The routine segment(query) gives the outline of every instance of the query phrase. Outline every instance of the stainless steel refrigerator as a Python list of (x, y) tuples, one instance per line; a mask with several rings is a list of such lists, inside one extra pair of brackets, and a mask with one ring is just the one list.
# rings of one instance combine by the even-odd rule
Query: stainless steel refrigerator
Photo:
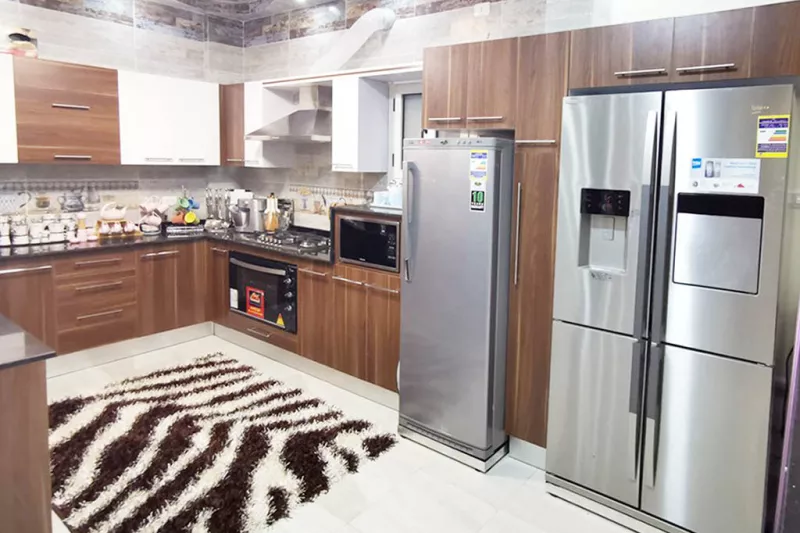
[(791, 85), (567, 97), (564, 101), (559, 190), (553, 332), (546, 465), (548, 483), (668, 531), (761, 533), (765, 508), (771, 392), (776, 341), (776, 321), (788, 159), (788, 140), (794, 95)]
[(400, 401), (400, 434), (483, 471), (491, 467), (504, 453), (507, 440), (504, 430), (505, 363), (513, 169), (513, 141), (483, 137), (405, 140), (404, 185), (404, 212), (401, 242), (402, 284), (400, 365), (398, 382)]

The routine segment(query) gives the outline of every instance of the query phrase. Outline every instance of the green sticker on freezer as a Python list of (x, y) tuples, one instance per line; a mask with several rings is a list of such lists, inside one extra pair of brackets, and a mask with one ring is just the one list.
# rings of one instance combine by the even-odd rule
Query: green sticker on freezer
[(470, 211), (477, 212), (485, 212), (485, 205), (487, 189), (487, 183), (488, 177), (485, 171), (470, 171)]

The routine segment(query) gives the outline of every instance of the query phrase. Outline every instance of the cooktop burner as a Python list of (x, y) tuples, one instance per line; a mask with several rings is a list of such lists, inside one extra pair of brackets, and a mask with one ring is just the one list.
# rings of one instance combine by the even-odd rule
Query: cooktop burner
[(317, 253), (327, 251), (330, 245), (330, 240), (326, 237), (313, 233), (293, 230), (273, 234), (263, 233), (256, 236), (256, 240), (260, 243), (272, 247), (296, 253)]

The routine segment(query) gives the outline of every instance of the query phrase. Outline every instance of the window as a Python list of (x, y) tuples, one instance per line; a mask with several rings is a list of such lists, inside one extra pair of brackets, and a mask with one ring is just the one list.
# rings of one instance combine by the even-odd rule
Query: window
[(405, 138), (420, 138), (422, 134), (422, 102), (421, 83), (396, 83), (391, 86), (390, 113), (390, 145), (389, 154), (390, 160), (389, 165), (390, 171), (388, 177), (391, 184), (398, 186), (402, 185), (403, 142)]

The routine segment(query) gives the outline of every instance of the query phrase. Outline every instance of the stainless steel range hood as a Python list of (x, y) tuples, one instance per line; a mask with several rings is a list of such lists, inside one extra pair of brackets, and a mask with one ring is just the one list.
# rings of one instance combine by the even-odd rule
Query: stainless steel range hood
[(246, 133), (245, 138), (249, 140), (301, 143), (331, 143), (331, 117), (332, 91), (330, 86), (322, 85), (310, 85), (297, 88), (285, 89), (264, 89), (270, 92), (270, 98), (277, 98), (281, 100), (281, 105), (270, 106), (265, 104), (265, 116), (269, 116), (274, 109), (277, 115), (269, 117), (264, 125), (252, 131)]

